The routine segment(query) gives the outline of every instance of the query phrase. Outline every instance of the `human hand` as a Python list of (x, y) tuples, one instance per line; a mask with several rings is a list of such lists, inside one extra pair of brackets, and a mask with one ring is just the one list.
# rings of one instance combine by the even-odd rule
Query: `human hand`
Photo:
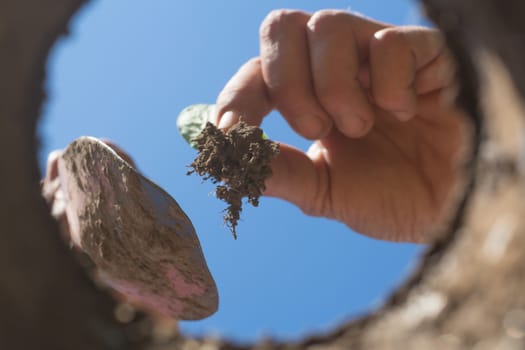
[(228, 128), (241, 117), (250, 124), (260, 124), (264, 116), (274, 109), (278, 110), (298, 134), (314, 141), (306, 153), (286, 144), (281, 144), (281, 155), (273, 162), (273, 176), (267, 181), (265, 195), (282, 198), (295, 204), (307, 214), (339, 220), (358, 232), (380, 239), (399, 241), (425, 242), (430, 239), (432, 231), (443, 217), (453, 189), (459, 180), (457, 164), (468, 134), (466, 122), (461, 112), (445, 98), (453, 87), (454, 67), (439, 32), (422, 27), (395, 27), (343, 11), (326, 10), (311, 14), (298, 11), (279, 10), (271, 13), (262, 23), (260, 33), (260, 56), (249, 61), (232, 77), (218, 97), (215, 123), (221, 128)]

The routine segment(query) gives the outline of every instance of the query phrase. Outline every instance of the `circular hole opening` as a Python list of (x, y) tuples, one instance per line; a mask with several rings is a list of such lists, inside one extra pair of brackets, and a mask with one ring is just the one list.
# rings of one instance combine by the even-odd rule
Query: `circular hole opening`
[[(174, 197), (192, 220), (200, 239), (210, 269), (216, 280), (220, 296), (220, 310), (210, 318), (195, 322), (181, 322), (181, 330), (188, 334), (220, 334), (243, 342), (268, 336), (284, 339), (294, 339), (310, 333), (330, 330), (339, 322), (364, 313), (380, 305), (382, 301), (405, 277), (423, 247), (417, 245), (382, 242), (358, 235), (342, 224), (325, 219), (308, 217), (292, 205), (276, 199), (264, 198), (258, 208), (245, 207), (238, 230), (239, 239), (235, 242), (222, 222), (222, 210), (226, 207), (210, 195), (214, 189), (195, 176), (186, 177), (187, 166), (195, 155), (178, 134), (175, 123), (178, 112), (191, 103), (214, 103), (218, 93), (243, 62), (258, 54), (258, 28), (263, 19), (272, 9), (302, 7), (306, 12), (326, 8), (352, 9), (387, 22), (405, 24), (420, 21), (411, 2), (383, 0), (365, 4), (357, 0), (315, 1), (310, 4), (300, 4), (294, 1), (248, 2), (135, 1), (114, 0), (95, 2), (84, 8), (71, 25), (71, 35), (59, 44), (52, 56), (48, 83), (49, 97), (41, 129), (43, 140), (41, 164), (51, 150), (63, 147), (78, 136), (89, 135), (111, 139), (130, 154), (144, 173)], [(293, 134), (282, 119), (275, 112), (264, 124), (272, 138), (289, 142), (304, 150), (309, 143)]]

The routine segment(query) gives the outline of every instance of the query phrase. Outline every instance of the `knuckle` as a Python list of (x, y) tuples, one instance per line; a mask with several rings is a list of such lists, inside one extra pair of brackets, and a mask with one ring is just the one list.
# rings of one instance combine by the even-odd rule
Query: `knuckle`
[(379, 86), (372, 87), (372, 91), (374, 103), (383, 108), (390, 108), (397, 105), (398, 103), (396, 96), (386, 89)]
[(286, 30), (291, 27), (303, 26), (308, 16), (305, 12), (294, 10), (278, 9), (280, 10), (274, 10), (269, 13), (262, 22), (259, 30), (261, 38), (273, 39), (277, 37), (280, 33)]
[(337, 10), (321, 10), (314, 13), (307, 23), (308, 28), (313, 32), (322, 33), (326, 32), (330, 32), (337, 29), (343, 25), (347, 25), (351, 24), (353, 18), (351, 14), (345, 11)]
[(315, 84), (315, 92), (317, 97), (323, 106), (327, 107), (344, 103), (348, 100), (348, 96), (350, 96), (355, 92), (355, 88), (350, 84), (351, 78), (346, 78), (341, 77), (339, 78), (334, 78), (329, 82), (319, 83)]
[(311, 187), (317, 190), (312, 195), (308, 196), (306, 192), (301, 201), (302, 205), (299, 207), (305, 215), (317, 217), (327, 216), (328, 217), (333, 215), (333, 209), (331, 201), (329, 200), (330, 196), (330, 188), (327, 179), (328, 173), (326, 167), (316, 164), (317, 170), (318, 170), (315, 182)]
[(387, 94), (380, 90), (375, 90), (374, 93), (374, 102), (380, 107), (388, 110), (397, 105), (397, 100), (393, 99), (391, 95)]
[(441, 31), (440, 31), (436, 29), (430, 29), (424, 28), (421, 30), (427, 33), (428, 33), (428, 37), (433, 41), (435, 46), (442, 48), (444, 48), (446, 44), (445, 43), (445, 39)]
[(406, 34), (402, 29), (393, 27), (395, 28), (389, 28), (383, 29), (375, 33), (374, 38), (371, 42), (371, 49), (386, 49), (394, 47), (397, 48), (403, 48), (407, 47)]
[(404, 94), (398, 93), (392, 93), (392, 91), (388, 91), (384, 89), (374, 89), (373, 94), (373, 98), (376, 105), (385, 110), (392, 111), (398, 111), (406, 109), (408, 107), (406, 101), (403, 97)]
[(271, 98), (279, 108), (288, 109), (293, 109), (293, 105), (299, 102), (303, 102), (307, 99), (302, 92), (299, 87), (294, 85), (291, 83), (284, 83), (282, 84), (275, 84), (275, 86), (269, 88), (268, 92)]
[(246, 65), (253, 65), (260, 66), (261, 62), (261, 60), (259, 56), (258, 56), (250, 58), (247, 62)]
[(303, 214), (314, 217), (318, 216), (322, 216), (318, 213), (318, 211), (315, 205), (310, 203), (308, 203), (300, 208)]
[(345, 96), (348, 96), (348, 89), (340, 86), (329, 85), (331, 86), (318, 87), (316, 90), (316, 94), (320, 103), (326, 111), (333, 115), (335, 111), (340, 110), (341, 104), (346, 102)]

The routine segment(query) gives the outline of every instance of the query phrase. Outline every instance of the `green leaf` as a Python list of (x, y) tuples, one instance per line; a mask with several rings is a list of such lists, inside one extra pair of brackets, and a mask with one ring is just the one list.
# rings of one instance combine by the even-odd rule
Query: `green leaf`
[[(204, 130), (207, 122), (211, 119), (215, 112), (215, 104), (194, 104), (196, 105), (191, 105), (182, 110), (177, 119), (177, 126), (180, 133), (185, 140), (189, 144), (194, 148), (196, 148), (196, 144), (193, 140)], [(262, 139), (269, 139), (267, 134), (263, 132)]]
[(193, 140), (199, 135), (213, 115), (215, 107), (215, 104), (197, 104), (186, 107), (180, 114), (177, 119), (177, 126), (179, 131), (182, 136), (193, 148), (197, 147)]

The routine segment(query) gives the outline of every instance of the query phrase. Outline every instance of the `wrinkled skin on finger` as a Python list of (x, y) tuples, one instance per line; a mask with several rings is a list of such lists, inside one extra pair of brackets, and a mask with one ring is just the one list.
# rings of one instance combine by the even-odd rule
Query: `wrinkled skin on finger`
[(295, 204), (309, 215), (328, 217), (341, 221), (356, 231), (376, 238), (397, 241), (426, 242), (447, 211), (453, 191), (460, 179), (459, 166), (469, 132), (463, 113), (451, 102), (455, 86), (453, 62), (438, 31), (415, 26), (396, 27), (344, 11), (323, 10), (313, 14), (290, 10), (280, 10), (270, 13), (260, 26), (260, 56), (250, 60), (232, 77), (218, 97), (215, 123), (222, 128), (228, 128), (242, 116), (248, 123), (259, 124), (272, 109), (279, 111), (294, 131), (313, 142), (307, 153), (282, 143), (280, 156), (273, 162), (273, 177), (267, 181), (266, 195), (282, 198)]

